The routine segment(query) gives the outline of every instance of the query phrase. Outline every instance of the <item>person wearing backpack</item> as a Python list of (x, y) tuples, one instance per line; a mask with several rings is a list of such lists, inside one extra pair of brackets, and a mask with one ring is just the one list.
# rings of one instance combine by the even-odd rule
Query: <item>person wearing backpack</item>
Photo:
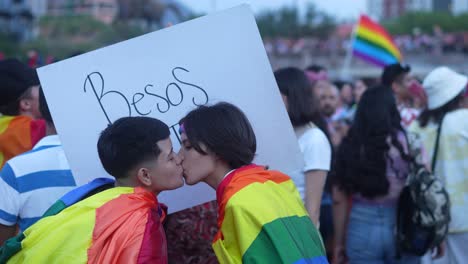
[[(409, 127), (409, 132), (417, 135), (426, 151), (430, 155), (436, 155), (435, 159), (431, 156), (428, 156), (428, 160), (435, 160), (430, 165), (434, 168), (433, 174), (441, 179), (444, 184), (450, 199), (450, 214), (451, 220), (449, 224), (446, 251), (444, 257), (433, 263), (465, 263), (468, 259), (468, 216), (467, 212), (468, 208), (468, 157), (468, 109), (462, 109), (462, 103), (468, 82), (468, 77), (460, 74), (446, 67), (438, 67), (428, 74), (422, 83), (428, 98), (428, 106), (422, 113), (418, 120)], [(432, 263), (428, 255), (423, 259), (423, 263)], [(438, 143), (436, 145), (438, 130), (440, 130)]]
[(397, 258), (396, 236), (395, 232), (396, 228), (397, 205), (400, 193), (405, 185), (409, 170), (410, 158), (405, 132), (401, 124), (401, 120), (392, 91), (387, 86), (381, 85), (367, 90), (363, 95), (358, 106), (354, 122), (338, 151), (336, 163), (336, 173), (332, 181), (333, 182), (335, 245), (333, 263), (346, 263), (346, 258), (351, 263), (380, 263), (384, 264), (403, 263), (419, 263), (420, 258), (416, 255), (402, 254), (401, 258)]

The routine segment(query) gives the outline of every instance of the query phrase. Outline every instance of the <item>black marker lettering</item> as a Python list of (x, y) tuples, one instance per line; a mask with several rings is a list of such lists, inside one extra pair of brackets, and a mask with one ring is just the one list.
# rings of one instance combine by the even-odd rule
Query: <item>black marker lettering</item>
[[(149, 112), (145, 113), (140, 112), (136, 104), (141, 101), (144, 97), (145, 95), (142, 93), (137, 93), (133, 95), (133, 100), (132, 104), (134, 107), (136, 111), (139, 115), (141, 115), (145, 116), (150, 114), (151, 113), (151, 109)], [(138, 96), (140, 97), (137, 99), (135, 99), (137, 95)]]
[[(175, 83), (171, 83), (167, 85), (166, 90), (166, 97), (171, 105), (173, 106), (177, 106), (181, 104), (184, 98), (183, 93), (179, 85)], [(180, 95), (180, 99), (178, 103), (174, 103), (169, 95), (169, 89), (171, 86), (175, 86), (178, 90)]]
[(149, 92), (148, 89), (149, 87), (153, 87), (155, 86), (149, 84), (145, 86), (144, 90), (146, 94), (151, 95), (163, 100), (166, 104), (167, 105), (165, 110), (162, 110), (159, 103), (156, 104), (157, 108), (160, 113), (165, 113), (170, 109), (170, 105), (169, 101), (165, 98), (156, 94)]
[[(104, 79), (101, 73), (97, 72), (93, 72), (93, 73), (87, 75), (84, 85), (84, 91), (86, 94), (88, 84), (90, 85), (103, 112), (109, 124), (111, 124), (112, 123), (102, 103), (102, 99), (107, 95), (112, 94), (120, 95), (119, 96), (124, 99), (128, 109), (128, 116), (131, 116), (131, 109), (130, 104), (125, 96), (125, 95), (120, 92), (116, 91), (112, 91), (104, 92), (105, 84)], [(93, 79), (94, 75), (98, 77), (101, 84), (100, 87), (100, 96), (96, 90), (96, 86), (98, 86)]]
[(201, 87), (194, 84), (193, 84), (186, 82), (183, 81), (178, 78), (175, 73), (176, 70), (181, 70), (186, 72), (190, 72), (186, 69), (181, 67), (177, 67), (172, 70), (172, 74), (175, 79), (179, 82), (186, 85), (196, 88), (201, 91), (204, 95), (205, 99), (205, 102), (200, 104), (196, 103), (195, 101), (195, 97), (192, 98), (192, 101), (195, 106), (199, 106), (203, 105), (207, 103), (209, 99), (207, 92)]
[[(183, 144), (182, 143), (178, 130), (178, 128), (179, 124), (175, 124), (175, 125), (170, 126), (170, 128), (176, 136), (176, 137), (179, 142), (179, 144)], [(177, 130), (176, 128), (177, 126)]]

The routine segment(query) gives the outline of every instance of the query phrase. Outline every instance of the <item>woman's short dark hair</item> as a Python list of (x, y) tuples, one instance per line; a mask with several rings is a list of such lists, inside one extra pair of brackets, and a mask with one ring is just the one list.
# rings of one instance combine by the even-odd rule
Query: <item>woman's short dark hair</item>
[(108, 173), (116, 178), (124, 178), (128, 177), (128, 172), (143, 162), (154, 157), (158, 157), (161, 151), (156, 142), (169, 138), (170, 132), (168, 126), (160, 120), (148, 117), (123, 117), (114, 122), (102, 131), (97, 144), (99, 157), (104, 168)]
[(421, 114), (418, 119), (421, 126), (424, 127), (431, 121), (435, 122), (436, 124), (440, 124), (441, 121), (445, 115), (446, 114), (452, 111), (459, 109), (461, 103), (464, 98), (464, 91), (463, 91), (454, 98), (442, 106), (438, 108), (430, 110), (429, 109), (425, 109)]
[(223, 102), (210, 106), (201, 106), (188, 113), (180, 122), (191, 146), (200, 153), (207, 154), (200, 145), (204, 145), (208, 150), (219, 157), (230, 166), (230, 168), (235, 169), (249, 164), (253, 161), (256, 151), (256, 137), (249, 121), (243, 112), (235, 106), (229, 103)]

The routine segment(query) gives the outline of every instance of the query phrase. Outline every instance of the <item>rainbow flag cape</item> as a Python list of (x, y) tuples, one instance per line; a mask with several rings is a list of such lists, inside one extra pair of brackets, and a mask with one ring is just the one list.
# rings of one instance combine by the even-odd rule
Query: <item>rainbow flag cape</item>
[(45, 120), (34, 120), (27, 116), (1, 116), (0, 119), (0, 170), (8, 160), (24, 152), (31, 150), (36, 143), (45, 136), (46, 132)]
[(397, 63), (402, 60), (402, 55), (390, 36), (383, 27), (373, 21), (368, 17), (364, 15), (361, 15), (359, 22), (355, 30), (354, 38), (352, 46), (353, 54), (358, 57), (366, 61), (381, 67), (391, 64)]
[[(43, 218), (15, 238), (8, 240), (2, 249), (0, 262), (13, 263), (161, 263), (167, 263), (167, 250), (165, 234), (161, 222), (164, 218), (165, 214), (159, 205), (155, 195), (141, 188), (115, 187), (98, 193), (74, 204), (72, 204), (83, 197), (87, 192), (80, 188), (67, 194), (50, 208)], [(15, 255), (7, 251), (17, 251)], [(99, 179), (105, 183), (107, 179)]]
[(219, 230), (214, 239), (212, 246), (220, 263), (328, 263), (320, 235), (311, 221), (295, 186), (289, 177), (279, 172), (266, 170), (263, 166), (249, 165), (233, 172), (225, 178), (217, 190), (218, 210), (218, 222)]

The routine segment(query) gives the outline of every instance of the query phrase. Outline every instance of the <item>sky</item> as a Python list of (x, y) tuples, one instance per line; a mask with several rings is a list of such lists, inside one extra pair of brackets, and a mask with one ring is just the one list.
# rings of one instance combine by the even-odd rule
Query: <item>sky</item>
[(360, 13), (365, 13), (367, 8), (366, 4), (367, 0), (178, 0), (197, 12), (204, 13), (211, 13), (215, 8), (219, 11), (228, 8), (244, 3), (250, 4), (255, 13), (265, 9), (275, 9), (287, 5), (291, 6), (296, 4), (300, 7), (305, 7), (309, 3), (313, 3), (320, 10), (324, 11), (340, 20), (357, 18)]

